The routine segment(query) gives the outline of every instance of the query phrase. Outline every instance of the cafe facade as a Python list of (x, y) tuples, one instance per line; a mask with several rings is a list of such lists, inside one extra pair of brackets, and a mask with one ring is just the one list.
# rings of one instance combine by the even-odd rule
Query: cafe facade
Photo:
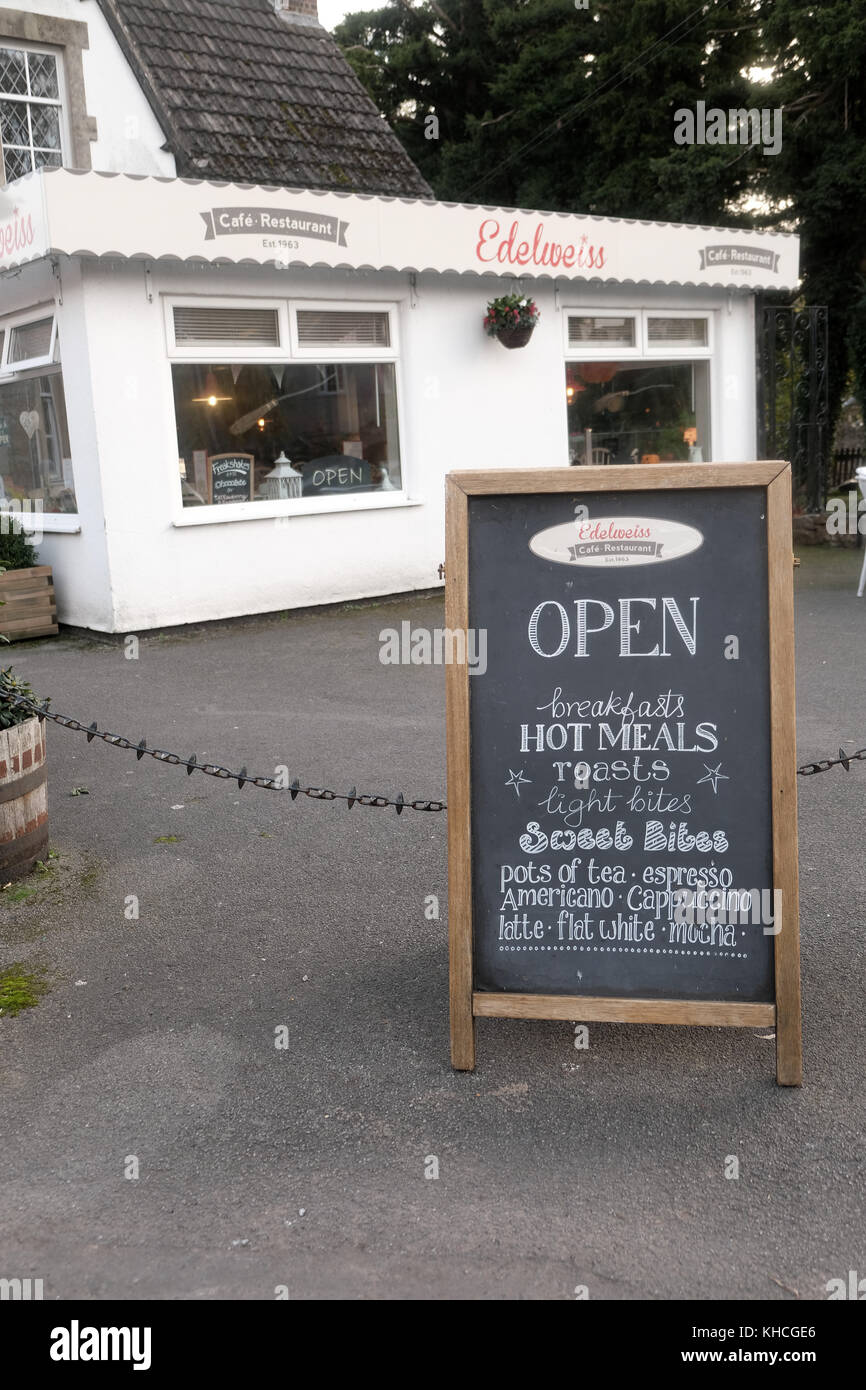
[[(6, 186), (0, 217), (0, 509), (32, 508), (28, 524), (40, 531), (39, 560), (53, 566), (60, 621), (110, 634), (429, 589), (442, 583), (445, 474), (452, 469), (574, 466), (576, 491), (583, 464), (740, 462), (756, 458), (755, 303), (760, 291), (796, 289), (800, 245), (791, 235), (449, 204), (416, 199), (55, 168), (38, 170)], [(535, 301), (541, 315), (527, 345), (511, 350), (483, 330), (488, 300), (513, 293)]]

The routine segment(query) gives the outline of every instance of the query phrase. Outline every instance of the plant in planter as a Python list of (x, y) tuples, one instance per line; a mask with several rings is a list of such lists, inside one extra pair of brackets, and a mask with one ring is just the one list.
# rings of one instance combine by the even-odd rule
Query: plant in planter
[(0, 632), (7, 640), (54, 635), (58, 633), (51, 566), (39, 566), (36, 551), (25, 533), (18, 527), (13, 526), (9, 531), (0, 532), (0, 604), (4, 605), (0, 617)]
[(43, 723), (29, 707), (18, 703), (16, 695), (36, 703), (36, 698), (28, 682), (15, 676), (11, 667), (0, 671), (0, 875), (5, 882), (21, 877), (31, 871), (38, 860), (46, 860), (48, 852), (47, 790), (45, 772), (45, 732)]
[(506, 295), (499, 297), (488, 303), (484, 326), (488, 335), (495, 337), (506, 347), (511, 349), (524, 347), (529, 341), (540, 314), (536, 304), (526, 296)]

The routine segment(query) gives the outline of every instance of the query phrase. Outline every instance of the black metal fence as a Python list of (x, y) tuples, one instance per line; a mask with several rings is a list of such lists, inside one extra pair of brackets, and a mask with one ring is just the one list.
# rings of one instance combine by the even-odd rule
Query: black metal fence
[(822, 510), (827, 492), (831, 447), (829, 409), (828, 347), (829, 341), (828, 310), (824, 307), (763, 306), (759, 303), (756, 323), (758, 335), (757, 395), (758, 457), (787, 459), (791, 461), (795, 503), (810, 513)]

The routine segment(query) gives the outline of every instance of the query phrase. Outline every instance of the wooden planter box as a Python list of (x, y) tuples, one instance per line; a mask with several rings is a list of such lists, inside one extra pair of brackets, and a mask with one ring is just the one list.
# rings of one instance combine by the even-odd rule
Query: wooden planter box
[(51, 566), (36, 566), (0, 574), (0, 598), (4, 605), (0, 610), (0, 632), (12, 641), (58, 634), (52, 570)]

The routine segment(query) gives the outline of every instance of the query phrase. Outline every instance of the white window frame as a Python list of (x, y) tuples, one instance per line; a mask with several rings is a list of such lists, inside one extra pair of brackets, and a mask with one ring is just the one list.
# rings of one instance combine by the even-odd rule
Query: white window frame
[[(714, 349), (715, 312), (704, 308), (696, 309), (670, 308), (659, 306), (598, 311), (592, 306), (571, 304), (562, 306), (565, 361), (650, 360), (658, 359), (684, 361), (704, 360), (712, 357)], [(587, 343), (578, 345), (569, 343), (568, 323), (569, 317), (617, 318), (632, 318), (636, 320), (635, 347), (620, 348), (614, 344)], [(649, 318), (688, 319), (704, 319), (707, 323), (707, 344), (701, 347), (649, 342)]]
[[(721, 433), (719, 368), (715, 353), (717, 309), (704, 303), (694, 309), (678, 307), (670, 308), (662, 304), (639, 308), (624, 306), (615, 310), (596, 311), (595, 306), (577, 302), (562, 303), (564, 355), (565, 363), (624, 361), (652, 365), (708, 362), (709, 413), (710, 445), (704, 440), (703, 449), (714, 447), (713, 442)], [(637, 349), (622, 349), (604, 355), (603, 344), (585, 344), (577, 348), (568, 342), (568, 316), (617, 317), (634, 317), (637, 321)], [(707, 346), (672, 348), (671, 344), (648, 344), (648, 322), (650, 318), (667, 318), (706, 319), (707, 325)]]
[[(371, 301), (356, 299), (284, 299), (269, 297), (208, 296), (167, 293), (163, 296), (167, 352), (167, 400), (170, 413), (172, 448), (171, 464), (175, 499), (171, 525), (179, 527), (305, 516), (338, 512), (378, 510), (421, 505), (421, 501), (410, 494), (407, 458), (408, 417), (405, 405), (399, 344), (400, 314), (405, 305), (403, 300)], [(235, 503), (184, 507), (177, 465), (177, 423), (174, 406), (173, 364), (235, 364), (263, 362), (288, 365), (298, 361), (335, 365), (346, 363), (394, 364), (401, 481), (400, 488), (385, 492), (371, 491), (345, 495), (275, 500), (257, 499)], [(178, 346), (174, 338), (174, 307), (255, 308), (277, 308), (281, 347), (238, 346), (213, 352), (206, 342)], [(391, 346), (359, 345), (349, 347), (334, 345), (332, 352), (321, 346), (298, 346), (296, 310), (387, 312)]]
[[(619, 311), (597, 310), (593, 307), (575, 306), (563, 306), (563, 331), (566, 359), (577, 361), (600, 361), (638, 358), (642, 356), (644, 330), (640, 310), (626, 309)], [(617, 344), (592, 343), (572, 344), (569, 339), (569, 320), (572, 316), (606, 320), (633, 319), (635, 326), (635, 341), (633, 346), (621, 346)]]
[[(277, 298), (268, 298), (192, 295), (180, 296), (165, 296), (164, 305), (166, 340), (169, 358), (176, 361), (228, 364), (246, 362), (276, 362), (288, 357), (290, 339), (287, 301)], [(223, 340), (177, 343), (175, 335), (174, 308), (255, 309), (272, 310), (276, 312), (279, 338), (279, 344), (231, 344)]]
[[(291, 335), (291, 353), (295, 359), (320, 362), (324, 364), (345, 362), (354, 360), (374, 362), (397, 361), (399, 357), (399, 339), (398, 316), (394, 311), (397, 307), (394, 302), (337, 300), (293, 300), (289, 301)], [(389, 347), (362, 344), (348, 345), (302, 345), (299, 341), (297, 315), (299, 310), (319, 312), (371, 312), (386, 313), (389, 318), (389, 336), (391, 341)]]
[[(32, 306), (25, 311), (0, 319), (0, 329), (3, 333), (2, 359), (0, 357), (0, 380), (11, 377), (34, 368), (54, 366), (58, 365), (55, 359), (57, 345), (58, 327), (55, 303), (50, 301), (42, 306)], [(48, 354), (13, 362), (8, 361), (14, 330), (50, 317), (52, 321), (52, 329)]]
[[(0, 361), (0, 386), (20, 376), (32, 377), (47, 373), (63, 375), (62, 360), (57, 361), (58, 317), (54, 300), (41, 305), (31, 306), (26, 310), (0, 319), (0, 331), (3, 335), (2, 357)], [(53, 322), (49, 354), (45, 356), (12, 363), (8, 362), (12, 333), (15, 328), (39, 321), (52, 316)], [(19, 514), (0, 510), (0, 517), (19, 522), (23, 531), (28, 534), (69, 533), (81, 533), (80, 512)], [(75, 495), (78, 506), (78, 486), (76, 482)], [(73, 450), (70, 430), (70, 450)]]
[[(57, 63), (59, 100), (31, 97), (23, 94), (20, 99), (26, 104), (59, 106), (60, 114), (59, 126), (61, 147), (60, 151), (61, 161), (60, 167), (67, 168), (71, 166), (70, 152), (72, 143), (69, 121), (69, 99), (67, 87), (64, 48), (9, 36), (0, 36), (0, 48), (8, 48), (54, 56)], [(0, 138), (0, 151), (2, 151), (2, 138)], [(16, 99), (10, 96), (10, 100)]]

